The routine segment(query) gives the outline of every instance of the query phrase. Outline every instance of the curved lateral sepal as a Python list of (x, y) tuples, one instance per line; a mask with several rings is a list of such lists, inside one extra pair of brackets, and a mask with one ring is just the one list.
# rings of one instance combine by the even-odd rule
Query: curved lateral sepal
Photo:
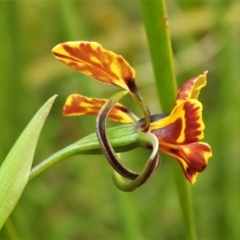
[(114, 170), (120, 174), (120, 175), (129, 179), (136, 179), (138, 176), (138, 174), (129, 170), (120, 163), (120, 160), (113, 148), (107, 137), (106, 130), (106, 120), (108, 116), (108, 115), (112, 108), (127, 92), (128, 91), (120, 91), (114, 95), (110, 98), (108, 100), (103, 106), (99, 112), (99, 113), (96, 120), (96, 130), (98, 141), (103, 153)]
[(123, 177), (116, 172), (114, 170), (113, 175), (113, 180), (118, 189), (123, 190), (121, 191), (129, 192), (134, 190), (144, 184), (152, 174), (159, 165), (158, 143), (156, 136), (150, 133), (147, 133), (139, 132), (139, 142), (146, 147), (150, 147), (151, 146), (153, 150), (147, 162), (144, 167), (144, 168), (137, 178), (133, 180), (129, 180)]

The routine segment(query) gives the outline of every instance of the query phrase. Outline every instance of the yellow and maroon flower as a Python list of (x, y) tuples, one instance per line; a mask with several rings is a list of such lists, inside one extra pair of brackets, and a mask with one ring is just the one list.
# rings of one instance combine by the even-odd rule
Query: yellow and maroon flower
[[(63, 114), (67, 116), (75, 116), (91, 114), (92, 115), (98, 115), (98, 121), (100, 115), (115, 121), (123, 123), (133, 123), (135, 122), (141, 132), (153, 135), (158, 141), (158, 149), (176, 159), (180, 164), (185, 176), (191, 183), (195, 182), (198, 173), (203, 171), (207, 165), (212, 153), (211, 149), (209, 145), (200, 141), (204, 136), (204, 124), (202, 118), (202, 105), (197, 99), (200, 91), (206, 84), (206, 72), (191, 79), (181, 86), (179, 90), (171, 113), (166, 115), (158, 115), (150, 116), (149, 111), (138, 90), (135, 81), (135, 72), (123, 57), (104, 49), (96, 42), (69, 42), (57, 45), (52, 51), (55, 57), (70, 67), (96, 80), (119, 87), (130, 93), (143, 110), (144, 118), (140, 120), (126, 107), (114, 101), (106, 99), (89, 98), (78, 94), (73, 94), (68, 97), (63, 109)], [(104, 149), (104, 153), (106, 157), (111, 159), (116, 157), (112, 151), (113, 150), (107, 140), (102, 141), (104, 137), (105, 124), (100, 123), (97, 128), (97, 132)], [(126, 173), (125, 175), (132, 179), (136, 178), (138, 175), (123, 168)], [(156, 161), (151, 168), (152, 173), (158, 164)], [(108, 105), (108, 111), (103, 114), (103, 110)], [(103, 125), (103, 131), (100, 129)]]
[(207, 143), (199, 142), (204, 136), (204, 124), (202, 118), (202, 104), (197, 99), (197, 98), (202, 87), (206, 86), (206, 73), (203, 74), (191, 79), (181, 86), (178, 92), (174, 107), (170, 115), (162, 119), (155, 121), (150, 124), (150, 131), (155, 135), (156, 135), (159, 141), (159, 150), (173, 157), (179, 161), (186, 177), (191, 183), (195, 182), (198, 172), (202, 172), (208, 164), (208, 159), (213, 155), (210, 147)]

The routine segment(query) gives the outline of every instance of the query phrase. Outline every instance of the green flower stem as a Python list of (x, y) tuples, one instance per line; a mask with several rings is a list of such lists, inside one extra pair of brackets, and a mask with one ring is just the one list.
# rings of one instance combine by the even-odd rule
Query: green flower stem
[[(57, 152), (46, 159), (33, 168), (29, 176), (29, 180), (34, 178), (43, 172), (57, 163), (69, 157), (81, 154), (103, 154), (101, 149), (97, 138), (96, 133), (89, 135), (76, 142)], [(107, 132), (108, 137), (113, 147), (116, 152), (125, 152), (135, 148), (138, 146), (138, 132), (136, 129), (136, 124), (127, 124), (108, 129)]]
[[(140, 0), (144, 24), (149, 46), (153, 67), (154, 72), (156, 80), (157, 90), (162, 108), (162, 112), (170, 112), (172, 108), (177, 91), (173, 60), (173, 56), (172, 52), (170, 35), (169, 30), (167, 13), (165, 4), (164, 0)], [(183, 178), (181, 170), (174, 162), (174, 166), (175, 172), (179, 197), (180, 202), (186, 226), (186, 231), (187, 239), (196, 239), (196, 234), (195, 229), (193, 209), (190, 190), (189, 186), (186, 180)]]

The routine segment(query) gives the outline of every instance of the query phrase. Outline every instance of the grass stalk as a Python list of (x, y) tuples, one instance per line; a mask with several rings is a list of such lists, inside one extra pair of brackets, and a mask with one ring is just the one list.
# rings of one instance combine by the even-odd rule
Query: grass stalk
[(154, 0), (150, 1), (146, 0), (140, 0), (144, 24), (151, 56), (152, 64), (156, 81), (157, 90), (158, 92), (159, 98), (163, 112), (169, 112), (172, 108), (174, 100), (176, 95), (177, 89), (172, 53), (168, 21), (165, 5), (163, 0)]
[(122, 229), (123, 229), (121, 238), (126, 239), (126, 240), (139, 239), (140, 235), (142, 238), (142, 233), (140, 230), (138, 215), (139, 211), (136, 211), (136, 209), (135, 198), (131, 195), (130, 195), (118, 190), (116, 190), (116, 197), (118, 202), (119, 210), (119, 216), (121, 219)]
[[(158, 95), (163, 112), (170, 112), (172, 108), (177, 92), (177, 83), (175, 77), (172, 49), (166, 7), (164, 0), (140, 0), (143, 19), (149, 47), (153, 67)], [(192, 202), (190, 189), (188, 183), (183, 177), (180, 167), (173, 162), (176, 179), (176, 183), (181, 207), (186, 228), (186, 239), (196, 239), (196, 235)]]
[[(224, 113), (217, 125), (215, 136), (220, 137), (216, 147), (218, 150), (216, 158), (231, 159), (231, 161), (224, 161), (218, 166), (219, 182), (218, 190), (220, 195), (220, 199), (218, 203), (221, 209), (221, 210), (218, 214), (218, 218), (223, 230), (221, 233), (222, 238), (231, 239), (235, 239), (239, 238), (239, 232), (238, 225), (240, 217), (238, 213), (239, 209), (237, 202), (239, 198), (238, 184), (235, 183), (238, 181), (238, 169), (236, 166), (238, 165), (239, 153), (238, 148), (234, 147), (238, 144), (240, 138), (236, 130), (235, 126), (238, 126), (240, 119), (240, 112), (235, 110), (238, 108), (239, 85), (237, 83), (240, 72), (239, 67), (239, 49), (238, 32), (237, 28), (226, 23), (222, 17), (225, 14), (227, 2), (223, 1), (219, 1), (215, 2), (209, 2), (208, 5), (214, 10), (215, 18), (217, 23), (214, 30), (220, 44), (221, 48), (217, 56), (216, 61), (218, 71), (216, 72), (218, 81), (217, 101), (221, 108), (221, 113), (224, 112)], [(235, 195), (229, 193), (229, 186), (231, 186), (231, 191)], [(228, 122), (227, 128), (226, 126), (226, 122)], [(219, 136), (225, 136), (222, 138)], [(235, 219), (232, 221), (229, 219)]]
[(20, 239), (17, 233), (14, 225), (11, 219), (12, 218), (8, 218), (8, 219), (4, 225), (5, 231), (7, 234), (7, 236), (4, 236), (8, 239)]
[[(2, 130), (0, 139), (2, 151), (2, 156), (5, 156), (14, 139), (16, 139), (19, 133), (19, 130), (23, 128), (24, 124), (23, 120), (25, 112), (23, 110), (23, 105), (25, 110), (25, 106), (23, 96), (27, 96), (25, 87), (22, 83), (22, 71), (25, 65), (25, 61), (23, 53), (24, 45), (21, 39), (22, 30), (21, 29), (21, 12), (18, 1), (5, 1), (1, 4), (0, 17), (1, 23), (0, 25), (1, 29), (0, 34), (5, 45), (6, 46), (1, 49), (0, 60), (3, 64), (1, 68), (1, 82), (0, 86), (1, 90), (0, 104), (1, 114), (0, 126)], [(20, 219), (21, 218), (13, 219), (15, 220), (8, 221), (4, 227), (9, 239), (16, 239), (15, 237), (19, 235), (18, 231), (15, 226)], [(20, 203), (17, 208), (21, 208)], [(6, 64), (10, 62), (10, 66)], [(1, 162), (3, 158), (0, 161)]]

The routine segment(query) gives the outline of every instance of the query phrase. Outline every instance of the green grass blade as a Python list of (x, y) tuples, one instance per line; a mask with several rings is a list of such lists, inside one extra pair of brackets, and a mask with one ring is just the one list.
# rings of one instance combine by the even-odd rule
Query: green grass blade
[(173, 105), (177, 90), (177, 86), (175, 78), (174, 67), (172, 55), (172, 50), (171, 46), (169, 29), (168, 24), (168, 20), (166, 11), (164, 1), (156, 0), (148, 1), (150, 0), (140, 0), (141, 4), (142, 14), (149, 46), (149, 49), (151, 54), (152, 64), (156, 81), (157, 88), (158, 94), (163, 112), (170, 111)]
[[(161, 106), (163, 112), (170, 112), (173, 106), (177, 91), (177, 84), (176, 82), (174, 68), (170, 34), (169, 30), (167, 13), (165, 4), (164, 0), (140, 0), (144, 24), (150, 51), (154, 73), (155, 75), (157, 90)], [(194, 219), (192, 203), (190, 190), (187, 182), (183, 176), (180, 167), (175, 164), (174, 161), (173, 166), (176, 178), (177, 188), (180, 202), (186, 227), (186, 233), (187, 239), (195, 239), (196, 237)]]
[(36, 114), (22, 133), (8, 154), (6, 158), (1, 166), (0, 171), (0, 229), (14, 208), (18, 201), (27, 183), (37, 143), (42, 127), (49, 112), (56, 96), (53, 96), (44, 104)]

